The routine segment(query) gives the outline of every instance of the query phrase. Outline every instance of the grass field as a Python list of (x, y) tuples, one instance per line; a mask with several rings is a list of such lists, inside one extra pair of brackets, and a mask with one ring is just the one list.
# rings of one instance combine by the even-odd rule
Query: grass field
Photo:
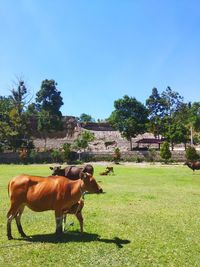
[(78, 232), (79, 225), (74, 216), (70, 215), (67, 222), (74, 221), (74, 226), (69, 228), (69, 232), (64, 234), (62, 238), (58, 239), (54, 237), (55, 224), (53, 211), (38, 213), (33, 212), (26, 208), (22, 217), (22, 224), (27, 235), (32, 236), (31, 240), (25, 240), (20, 237), (16, 229), (15, 222), (12, 224), (14, 240), (8, 241), (6, 235), (6, 214), (9, 207), (9, 201), (7, 193), (7, 182), (15, 175), (23, 173), (47, 176), (50, 172), (47, 165), (30, 165), (26, 166), (12, 165), (0, 165), (0, 266), (131, 266), (200, 266), (200, 170), (193, 175), (191, 170), (185, 166), (142, 166), (138, 164), (133, 166), (118, 165), (114, 166), (115, 175), (102, 177), (98, 175), (106, 167), (95, 165), (95, 176), (106, 193), (99, 195), (86, 195), (83, 212), (84, 218), (84, 233), (82, 237)]

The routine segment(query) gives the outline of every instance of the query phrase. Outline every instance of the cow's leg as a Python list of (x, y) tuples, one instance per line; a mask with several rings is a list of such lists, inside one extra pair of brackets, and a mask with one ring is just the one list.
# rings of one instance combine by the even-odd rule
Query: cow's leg
[(82, 213), (80, 210), (76, 215), (76, 216), (78, 220), (80, 225), (80, 230), (82, 234), (83, 232), (83, 218)]
[(55, 211), (56, 226), (56, 235), (58, 235), (62, 234), (63, 230), (62, 225), (63, 220), (63, 216), (62, 212), (58, 211)]
[(67, 213), (63, 214), (63, 220), (64, 228), (64, 232), (66, 230), (65, 227), (66, 227), (66, 223)]
[(19, 210), (15, 218), (18, 230), (18, 231), (22, 237), (27, 237), (23, 230), (21, 223), (21, 216), (23, 212), (24, 208), (24, 206), (22, 206)]
[(15, 204), (11, 204), (11, 206), (7, 214), (7, 236), (9, 240), (13, 239), (11, 231), (11, 223), (13, 219), (13, 217), (14, 219), (18, 211), (19, 207), (19, 205)]

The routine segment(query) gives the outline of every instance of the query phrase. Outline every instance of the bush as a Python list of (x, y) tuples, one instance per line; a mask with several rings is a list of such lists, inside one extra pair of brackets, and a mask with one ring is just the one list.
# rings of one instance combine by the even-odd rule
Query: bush
[(198, 160), (199, 159), (199, 155), (198, 155), (196, 150), (195, 147), (191, 146), (188, 146), (186, 149), (186, 159), (192, 161)]
[(71, 160), (71, 156), (70, 158), (71, 154), (71, 144), (67, 143), (66, 143), (64, 144), (63, 145), (63, 160), (67, 162), (68, 164)]
[(119, 162), (121, 158), (121, 153), (119, 148), (115, 148), (114, 155), (113, 156), (113, 160), (116, 164), (119, 163)]
[(170, 161), (171, 157), (171, 153), (169, 148), (169, 144), (166, 140), (161, 146), (160, 155), (162, 159), (163, 159), (165, 163), (168, 163)]
[(29, 156), (29, 160), (28, 158), (29, 163), (39, 163), (40, 161), (39, 155), (38, 152), (34, 151), (36, 150), (31, 150)]
[(51, 157), (53, 161), (54, 162), (58, 163), (63, 162), (63, 154), (60, 150), (54, 149), (51, 153)]
[(155, 148), (149, 148), (147, 158), (146, 156), (147, 161), (151, 162), (155, 162), (156, 158), (156, 153), (157, 155), (156, 150)]

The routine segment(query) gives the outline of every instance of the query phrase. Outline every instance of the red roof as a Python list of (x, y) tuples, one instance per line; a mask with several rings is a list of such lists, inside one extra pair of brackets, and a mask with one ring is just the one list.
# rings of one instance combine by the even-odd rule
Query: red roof
[(141, 139), (135, 142), (138, 143), (153, 144), (160, 144), (164, 141), (163, 140), (154, 138), (145, 138)]

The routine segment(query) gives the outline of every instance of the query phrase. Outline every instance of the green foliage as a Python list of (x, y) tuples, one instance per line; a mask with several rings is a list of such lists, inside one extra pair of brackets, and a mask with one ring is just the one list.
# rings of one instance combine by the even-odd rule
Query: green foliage
[(83, 131), (74, 142), (74, 148), (78, 150), (82, 150), (83, 149), (84, 151), (88, 148), (89, 144), (89, 142), (92, 142), (95, 138), (94, 134), (92, 132), (88, 131)]
[(11, 96), (13, 103), (13, 104), (16, 109), (19, 115), (20, 114), (21, 114), (23, 110), (26, 103), (27, 94), (28, 92), (25, 84), (23, 80), (19, 79), (18, 80), (15, 84), (16, 88), (13, 88), (11, 91), (12, 95)]
[(76, 159), (76, 155), (77, 153), (73, 151), (72, 151), (71, 147), (72, 149), (72, 145), (68, 143), (64, 143), (66, 144), (63, 144), (63, 160), (67, 162), (67, 163), (71, 163), (72, 162)]
[(190, 116), (189, 121), (192, 126), (193, 124), (194, 130), (197, 130), (195, 131), (200, 132), (200, 102), (194, 102), (190, 107)]
[(152, 132), (156, 138), (158, 136), (162, 133), (162, 126), (161, 119), (163, 118), (164, 112), (164, 100), (160, 95), (158, 92), (157, 88), (153, 88), (152, 91), (152, 93), (146, 101), (146, 105), (148, 109), (149, 120), (148, 127), (151, 133)]
[(177, 121), (172, 124), (168, 124), (166, 127), (167, 129), (165, 134), (165, 138), (172, 143), (186, 143), (189, 139), (189, 130), (181, 121)]
[(147, 160), (151, 162), (155, 162), (157, 153), (155, 148), (150, 148), (149, 147), (148, 152)]
[(91, 115), (90, 115), (83, 113), (82, 113), (79, 118), (79, 121), (82, 122), (94, 122), (94, 120)]
[(132, 145), (131, 138), (136, 136), (145, 132), (146, 128), (147, 118), (148, 112), (144, 105), (138, 101), (134, 98), (133, 98), (126, 95), (122, 99), (116, 100), (114, 103), (115, 110), (112, 113), (109, 119), (109, 121), (113, 126), (115, 128), (120, 131), (125, 138), (130, 141), (130, 147), (132, 151)]
[(44, 138), (45, 138), (48, 132), (53, 131), (61, 130), (62, 128), (62, 114), (60, 110), (60, 109), (63, 104), (62, 98), (61, 96), (61, 92), (57, 90), (56, 85), (57, 87), (57, 83), (53, 80), (49, 80), (45, 79), (47, 80), (42, 81), (41, 88), (36, 95), (36, 105), (38, 112), (38, 130), (43, 132)]
[(175, 112), (179, 110), (183, 103), (183, 98), (179, 93), (174, 91), (168, 86), (165, 91), (162, 92), (161, 96), (163, 103), (163, 111), (165, 116), (167, 116), (171, 117)]
[(61, 151), (58, 149), (54, 149), (51, 153), (51, 155), (53, 162), (58, 163), (63, 162), (63, 155), (62, 151)]
[(115, 148), (113, 158), (113, 160), (116, 164), (120, 162), (119, 161), (121, 160), (121, 153), (119, 148)]
[(29, 157), (28, 161), (30, 161), (28, 162), (33, 164), (34, 163), (39, 163), (40, 161), (39, 153), (33, 149), (31, 151), (30, 149)]
[(186, 149), (186, 159), (192, 161), (198, 160), (199, 158), (199, 156), (195, 148), (196, 147), (190, 146), (189, 145)]
[(160, 155), (163, 160), (164, 158), (164, 162), (166, 163), (170, 160), (171, 156), (171, 153), (169, 147), (169, 143), (166, 141), (161, 144)]

